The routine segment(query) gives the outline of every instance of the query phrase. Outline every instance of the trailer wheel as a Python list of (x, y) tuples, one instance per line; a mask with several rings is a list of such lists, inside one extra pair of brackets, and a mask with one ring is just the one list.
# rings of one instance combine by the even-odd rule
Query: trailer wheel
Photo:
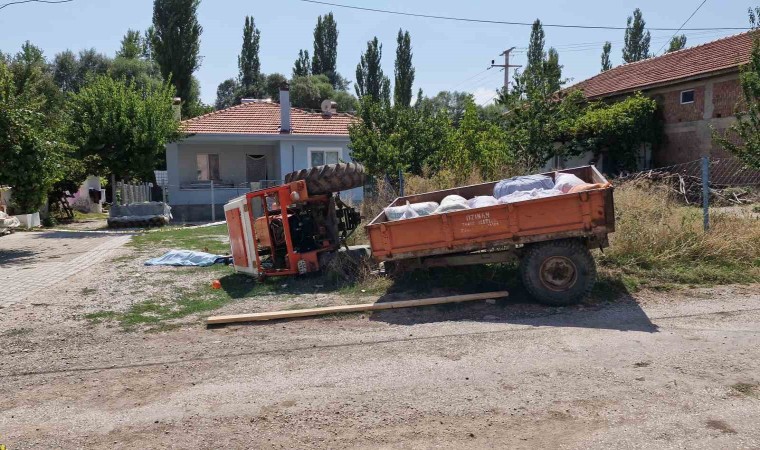
[(590, 252), (581, 241), (572, 239), (540, 243), (529, 246), (523, 256), (520, 263), (521, 278), (526, 289), (535, 299), (544, 304), (555, 306), (564, 306), (579, 303), (591, 292), (596, 280), (596, 269), (595, 262)]
[(305, 180), (308, 193), (314, 195), (326, 194), (348, 190), (363, 186), (365, 181), (365, 173), (364, 166), (358, 163), (352, 162), (350, 163), (340, 163), (318, 166), (289, 173), (285, 177), (285, 182), (290, 183), (296, 181)]

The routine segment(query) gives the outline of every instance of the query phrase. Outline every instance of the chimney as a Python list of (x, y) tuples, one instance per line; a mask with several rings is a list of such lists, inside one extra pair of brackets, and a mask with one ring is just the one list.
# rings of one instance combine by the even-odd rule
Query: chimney
[(289, 96), (289, 86), (287, 82), (284, 82), (280, 87), (280, 100), (281, 118), (281, 122), (280, 133), (291, 133), (291, 108)]
[(179, 97), (174, 97), (173, 100), (172, 104), (172, 108), (175, 120), (180, 121), (181, 121), (181, 98)]

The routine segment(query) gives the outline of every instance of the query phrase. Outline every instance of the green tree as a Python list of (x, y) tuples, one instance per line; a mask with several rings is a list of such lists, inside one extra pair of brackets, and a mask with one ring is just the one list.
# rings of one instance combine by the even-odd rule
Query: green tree
[(155, 27), (151, 25), (145, 30), (143, 38), (143, 57), (148, 60), (155, 60), (154, 56), (153, 47), (153, 43), (155, 40)]
[(382, 50), (382, 45), (375, 36), (372, 41), (368, 41), (365, 53), (360, 57), (360, 61), (356, 69), (356, 73), (355, 90), (358, 97), (370, 96), (379, 101), (390, 102), (390, 81), (384, 74), (381, 66)]
[(287, 78), (283, 74), (277, 73), (273, 73), (263, 77), (263, 81), (262, 85), (261, 90), (267, 98), (271, 98), (274, 102), (279, 102), (280, 98), (280, 89), (284, 84), (288, 82)]
[(79, 81), (78, 77), (79, 63), (75, 54), (70, 50), (66, 50), (55, 55), (52, 65), (53, 67), (53, 78), (55, 83), (64, 93), (75, 92), (79, 87)]
[(612, 64), (610, 60), (611, 44), (608, 40), (603, 47), (603, 51), (601, 57), (601, 72), (604, 72), (612, 68)]
[(246, 97), (252, 96), (259, 97), (260, 78), (261, 74), (260, 67), (259, 51), (260, 47), (260, 30), (255, 27), (253, 16), (246, 16), (245, 21), (243, 35), (243, 42), (241, 52), (238, 58), (239, 78), (243, 96)]
[(154, 0), (153, 20), (154, 36), (151, 45), (153, 57), (159, 65), (163, 77), (171, 83), (175, 88), (176, 95), (182, 98), (183, 115), (188, 116), (193, 105), (199, 101), (193, 90), (193, 74), (200, 66), (201, 59), (199, 55), (202, 28), (197, 19), (197, 9), (201, 0)]
[(550, 48), (548, 53), (544, 50), (545, 42), (545, 34), (541, 22), (537, 19), (532, 26), (527, 55), (527, 63), (524, 71), (520, 75), (522, 84), (525, 86), (524, 95), (539, 95), (544, 96), (556, 92), (560, 87), (562, 83), (561, 74), (562, 67), (559, 63), (559, 55), (555, 49)]
[(136, 58), (128, 58), (118, 57), (113, 60), (109, 73), (113, 79), (123, 79), (134, 84), (141, 89), (154, 89), (159, 87), (163, 82), (158, 66), (152, 61)]
[(649, 58), (650, 35), (649, 31), (645, 31), (646, 25), (640, 9), (636, 8), (632, 16), (627, 17), (627, 26), (625, 31), (624, 44), (622, 52), (623, 60), (627, 63), (629, 63)]
[(669, 47), (667, 53), (675, 51), (680, 50), (686, 47), (687, 38), (683, 33), (679, 36), (674, 36), (669, 43)]
[(545, 43), (545, 34), (540, 20), (536, 19), (532, 25), (527, 54), (527, 63), (522, 73), (522, 78), (523, 82), (532, 86), (538, 86), (541, 82), (546, 58), (546, 54), (544, 49)]
[(477, 169), (484, 179), (496, 179), (505, 167), (513, 165), (513, 159), (507, 143), (508, 139), (504, 130), (495, 124), (484, 121), (479, 117), (477, 108), (473, 100), (468, 98), (465, 105), (465, 111), (461, 122), (453, 137), (453, 144), (445, 158), (447, 165), (454, 173), (463, 174), (468, 174)]
[(215, 103), (215, 109), (218, 110), (224, 109), (235, 105), (239, 103), (239, 99), (240, 85), (237, 79), (233, 78), (229, 78), (218, 85), (217, 91), (217, 95)]
[(336, 101), (339, 111), (353, 111), (356, 107), (356, 99), (345, 91), (335, 90), (326, 75), (312, 75), (307, 77), (296, 77), (291, 80), (290, 87), (290, 96), (291, 104), (296, 107), (314, 110), (320, 110), (322, 101), (328, 99)]
[[(610, 104), (599, 102), (590, 104), (582, 108), (577, 108), (559, 120), (559, 132), (557, 141), (563, 141), (565, 154), (576, 155), (589, 151), (598, 154), (605, 150), (618, 168), (633, 170), (636, 166), (636, 155), (642, 143), (658, 144), (662, 135), (661, 124), (656, 113), (657, 103), (653, 100), (638, 93), (621, 101)], [(565, 101), (565, 106), (577, 106), (583, 102), (581, 93), (576, 91), (573, 96)]]
[(556, 92), (560, 89), (562, 82), (562, 65), (559, 64), (559, 56), (557, 51), (553, 48), (549, 48), (544, 66), (544, 75), (548, 93), (552, 93)]
[(442, 112), (446, 114), (454, 127), (457, 128), (463, 117), (468, 101), (474, 101), (472, 94), (467, 92), (453, 91), (441, 91), (435, 96), (430, 98), (422, 96), (421, 89), (418, 93), (418, 99), (415, 105), (417, 108), (422, 107), (431, 108), (435, 113)]
[(746, 166), (756, 169), (760, 169), (760, 31), (760, 7), (748, 9), (750, 25), (754, 33), (752, 50), (749, 62), (740, 69), (740, 81), (743, 102), (742, 109), (736, 115), (737, 121), (724, 133), (713, 130), (714, 139), (723, 147), (743, 162)]
[(308, 50), (299, 50), (299, 55), (296, 61), (295, 61), (292, 73), (292, 78), (307, 76), (311, 75), (311, 67), (310, 58)]
[[(18, 90), (13, 74), (5, 61), (0, 61), (0, 162), (0, 184), (10, 185), (12, 189), (12, 200), (18, 213), (24, 214), (36, 212), (45, 202), (47, 192), (60, 176), (64, 166), (63, 151), (64, 145), (56, 141), (56, 137), (48, 116), (43, 112), (49, 107), (43, 95), (38, 94), (44, 90), (32, 88), (41, 78), (28, 72), (24, 87), (29, 91), (23, 92)], [(32, 73), (40, 69), (31, 68)]]
[(141, 34), (138, 30), (129, 29), (122, 39), (120, 48), (117, 52), (115, 56), (130, 59), (134, 59), (142, 57), (144, 53), (144, 47)]
[(135, 84), (105, 76), (98, 76), (71, 98), (69, 106), (71, 119), (68, 134), (69, 141), (76, 147), (81, 159), (85, 162), (90, 173), (115, 175), (119, 179), (151, 179), (153, 170), (160, 166), (166, 144), (178, 138), (178, 125), (172, 109), (173, 87), (167, 83), (154, 90), (141, 90)]
[(365, 96), (359, 100), (357, 115), (361, 119), (349, 127), (350, 142), (349, 146), (352, 152), (352, 158), (363, 163), (370, 174), (381, 177), (387, 174), (396, 174), (399, 170), (421, 176), (425, 170), (437, 171), (441, 169), (445, 155), (447, 155), (452, 144), (452, 129), (445, 113), (434, 111), (430, 108), (408, 108), (379, 102), (371, 96)]
[(415, 74), (415, 70), (412, 63), (411, 39), (408, 31), (402, 33), (401, 29), (398, 30), (395, 66), (394, 103), (403, 106), (409, 106), (412, 99), (413, 86)]
[(335, 89), (343, 89), (342, 85), (342, 80), (337, 71), (337, 55), (338, 35), (337, 24), (331, 12), (323, 16), (319, 16), (314, 31), (314, 49), (312, 59), (312, 74), (317, 75), (323, 74), (326, 75)]

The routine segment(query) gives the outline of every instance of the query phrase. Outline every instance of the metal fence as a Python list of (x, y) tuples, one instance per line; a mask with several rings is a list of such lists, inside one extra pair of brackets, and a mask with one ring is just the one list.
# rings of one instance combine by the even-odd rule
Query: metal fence
[(114, 203), (120, 205), (143, 202), (147, 202), (152, 200), (153, 183), (129, 183), (124, 181), (116, 182)]
[(663, 167), (620, 176), (617, 180), (646, 179), (667, 184), (674, 190), (676, 195), (689, 205), (701, 206), (703, 210), (704, 222), (704, 229), (709, 231), (709, 207), (714, 206), (722, 206), (741, 205), (753, 202), (760, 189), (760, 171), (745, 166), (738, 160), (734, 158), (717, 158), (705, 156), (699, 159), (680, 164)]

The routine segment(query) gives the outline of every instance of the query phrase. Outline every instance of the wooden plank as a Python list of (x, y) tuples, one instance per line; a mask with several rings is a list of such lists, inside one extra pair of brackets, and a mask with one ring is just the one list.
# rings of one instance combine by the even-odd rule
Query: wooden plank
[(491, 292), (411, 300), (350, 305), (344, 305), (318, 308), (281, 311), (208, 317), (206, 321), (208, 325), (231, 323), (274, 320), (313, 316), (338, 313), (372, 311), (422, 306), (480, 300), (508, 297), (508, 291)]

